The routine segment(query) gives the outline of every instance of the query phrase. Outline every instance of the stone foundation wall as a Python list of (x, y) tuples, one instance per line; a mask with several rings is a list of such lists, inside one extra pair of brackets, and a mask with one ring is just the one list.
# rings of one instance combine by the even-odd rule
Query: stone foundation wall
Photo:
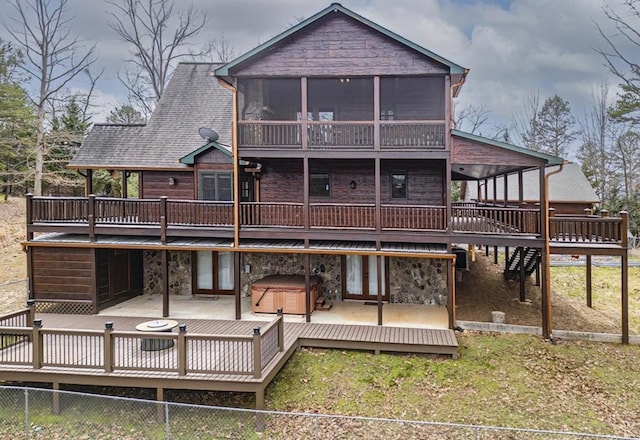
[(399, 303), (422, 304), (445, 306), (447, 302), (448, 291), (447, 286), (447, 280), (446, 261), (438, 259), (410, 258), (389, 258), (390, 303)]
[[(176, 295), (192, 295), (192, 290), (191, 251), (168, 251), (169, 283), (169, 293)], [(154, 251), (144, 251), (143, 256), (144, 279), (143, 294), (161, 294), (163, 288), (161, 260), (161, 251)]]
[[(304, 275), (304, 256), (296, 254), (266, 254), (248, 253), (242, 255), (241, 278), (241, 295), (250, 297), (250, 284), (268, 275)], [(312, 274), (320, 276), (323, 281), (323, 293), (335, 301), (340, 294), (341, 286), (341, 268), (339, 256), (312, 255), (310, 259)], [(247, 264), (250, 269), (249, 273), (245, 272)]]
[[(446, 262), (438, 259), (408, 258), (388, 258), (389, 272), (390, 303), (424, 304), (446, 306), (448, 296)], [(304, 275), (304, 256), (296, 254), (266, 254), (248, 253), (241, 256), (241, 296), (250, 296), (250, 287), (253, 282), (269, 275), (282, 274)], [(320, 276), (323, 281), (323, 294), (333, 301), (342, 301), (342, 280), (341, 257), (337, 255), (312, 255), (310, 259), (312, 274)], [(169, 256), (169, 293), (175, 295), (192, 295), (192, 260), (190, 251), (170, 251)], [(162, 294), (161, 251), (145, 251), (143, 255), (144, 263), (144, 294)], [(244, 269), (249, 265), (249, 273)]]

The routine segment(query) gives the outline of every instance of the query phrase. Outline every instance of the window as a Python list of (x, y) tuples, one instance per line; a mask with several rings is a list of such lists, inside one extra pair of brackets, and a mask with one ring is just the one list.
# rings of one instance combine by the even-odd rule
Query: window
[(407, 198), (407, 174), (391, 174), (391, 197), (396, 199), (403, 198)]
[(194, 266), (196, 273), (194, 276), (195, 284), (194, 292), (203, 294), (226, 293), (232, 293), (234, 286), (234, 260), (232, 252), (222, 252), (196, 251), (196, 263)]
[(329, 174), (325, 173), (310, 173), (309, 190), (309, 195), (312, 197), (330, 197), (330, 181)]
[(199, 199), (203, 200), (224, 201), (233, 201), (232, 174), (228, 172), (223, 172), (201, 171), (198, 176), (198, 185)]

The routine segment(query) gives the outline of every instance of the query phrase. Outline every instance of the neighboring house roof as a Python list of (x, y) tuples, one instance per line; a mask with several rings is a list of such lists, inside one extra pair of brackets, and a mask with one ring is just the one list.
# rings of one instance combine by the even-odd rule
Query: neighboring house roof
[(76, 168), (147, 169), (186, 168), (188, 165), (179, 161), (210, 142), (201, 138), (198, 132), (199, 127), (213, 128), (220, 136), (218, 145), (231, 145), (232, 117), (232, 95), (228, 90), (219, 84), (212, 71), (221, 64), (203, 63), (180, 63), (176, 68), (167, 86), (148, 123), (143, 126), (96, 124), (86, 138), (76, 156), (71, 160), (69, 167)]
[[(560, 173), (552, 174), (549, 178), (549, 200), (555, 202), (573, 202), (598, 203), (599, 199), (591, 185), (577, 163), (566, 163)], [(523, 201), (536, 201), (540, 200), (539, 170), (528, 170), (523, 173)], [(519, 196), (518, 181), (518, 174), (508, 175), (507, 184), (509, 201), (517, 201)], [(470, 183), (467, 189), (465, 200), (477, 200), (477, 184)], [(498, 177), (496, 181), (497, 195), (496, 199), (502, 201), (504, 197), (504, 190), (503, 177)], [(488, 185), (488, 199), (493, 200), (493, 183)], [(547, 174), (558, 171), (559, 165), (545, 168)]]
[(455, 83), (459, 83), (456, 88), (456, 94), (469, 70), (442, 57), (407, 39), (361, 16), (337, 3), (332, 3), (331, 5), (312, 16), (306, 19), (262, 44), (222, 66), (216, 70), (216, 75), (221, 76), (229, 76), (231, 69), (238, 66), (263, 52), (271, 49), (286, 40), (292, 35), (313, 23), (332, 13), (341, 13), (355, 20), (409, 48), (417, 52), (446, 66), (449, 70), (450, 74), (460, 76), (459, 81), (451, 81)]

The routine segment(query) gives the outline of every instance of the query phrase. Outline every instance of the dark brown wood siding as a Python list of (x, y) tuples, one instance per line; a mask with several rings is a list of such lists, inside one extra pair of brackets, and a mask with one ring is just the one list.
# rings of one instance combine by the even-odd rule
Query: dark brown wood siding
[(224, 153), (216, 148), (212, 148), (204, 153), (203, 153), (196, 158), (196, 164), (228, 164), (232, 166), (233, 162), (231, 156)]
[(465, 139), (456, 136), (452, 136), (452, 162), (455, 164), (474, 164), (497, 165), (506, 164), (516, 166), (537, 166), (544, 165), (545, 161), (513, 151), (507, 149)]
[(32, 272), (33, 282), (33, 296), (36, 301), (41, 300), (92, 300), (95, 292), (94, 280), (93, 255), (93, 249), (32, 247), (31, 251), (33, 260)]
[(345, 75), (397, 75), (442, 74), (447, 73), (447, 67), (409, 48), (340, 13), (335, 13), (327, 16), (294, 35), (264, 56), (231, 72), (235, 76), (322, 76)]
[[(408, 204), (445, 205), (445, 185), (444, 172), (445, 162), (441, 160), (415, 160), (411, 161), (399, 160), (382, 161), (381, 170), (381, 199), (382, 203)], [(329, 173), (330, 183), (330, 197), (310, 197), (311, 203), (375, 203), (375, 176), (373, 160), (311, 160), (309, 165), (310, 173)], [(303, 202), (303, 166), (301, 160), (274, 160), (262, 163), (265, 171), (260, 178), (260, 202)], [(391, 199), (391, 173), (405, 173), (408, 178), (406, 199)], [(355, 188), (351, 188), (351, 181), (355, 182)]]
[[(440, 206), (445, 205), (446, 196), (445, 191), (446, 186), (445, 179), (445, 161), (439, 160), (416, 160), (412, 161), (400, 160), (394, 160), (390, 161), (383, 161), (381, 167), (381, 202), (391, 204), (408, 204), (433, 205)], [(391, 198), (391, 175), (395, 173), (405, 173), (408, 179), (407, 184), (407, 198), (403, 199), (399, 198)]]
[[(194, 199), (194, 179), (193, 172), (165, 171), (143, 171), (141, 174), (141, 198), (158, 198), (162, 196), (166, 196), (172, 199)], [(173, 185), (169, 184), (169, 178), (173, 178)]]
[(260, 202), (283, 202), (302, 203), (304, 199), (303, 188), (303, 164), (301, 160), (274, 160), (263, 163), (263, 172), (260, 179)]

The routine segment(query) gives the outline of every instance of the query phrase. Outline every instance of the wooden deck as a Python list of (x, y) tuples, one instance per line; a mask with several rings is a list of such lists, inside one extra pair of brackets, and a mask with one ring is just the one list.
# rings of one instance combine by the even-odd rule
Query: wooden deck
[[(113, 322), (113, 330), (134, 338), (126, 350), (126, 360), (110, 369), (95, 360), (103, 356), (104, 345), (88, 350), (56, 340), (56, 346), (45, 348), (48, 361), (37, 369), (32, 363), (33, 342), (26, 342), (0, 350), (0, 380), (62, 384), (141, 387), (156, 388), (161, 399), (165, 389), (181, 389), (246, 392), (255, 393), (257, 409), (264, 407), (264, 390), (299, 347), (312, 347), (398, 352), (446, 355), (456, 359), (458, 355), (458, 344), (453, 330), (443, 330), (355, 325), (346, 325), (303, 323), (283, 323), (283, 346), (256, 374), (231, 367), (247, 361), (240, 345), (227, 345), (227, 350), (214, 356), (207, 347), (189, 352), (186, 363), (189, 369), (179, 370), (179, 350), (184, 350), (180, 344), (165, 350), (154, 352), (143, 352), (138, 344), (141, 333), (135, 333), (135, 326), (148, 318), (112, 317), (87, 315), (38, 314), (37, 318), (42, 320), (42, 328), (48, 331), (55, 329), (93, 332), (104, 331), (106, 322)], [(218, 335), (221, 339), (242, 336), (251, 338), (256, 327), (266, 328), (270, 323), (261, 321), (200, 320), (187, 319), (179, 322), (186, 325), (188, 335)], [(63, 361), (64, 355), (79, 359), (74, 367)], [(211, 358), (220, 358), (222, 353), (225, 361), (214, 361), (218, 366), (211, 366)], [(21, 365), (6, 359), (22, 359), (27, 361)], [(219, 365), (223, 365), (228, 371), (220, 370)], [(2, 327), (2, 332), (6, 334), (8, 327)], [(171, 336), (177, 338), (175, 331)]]

